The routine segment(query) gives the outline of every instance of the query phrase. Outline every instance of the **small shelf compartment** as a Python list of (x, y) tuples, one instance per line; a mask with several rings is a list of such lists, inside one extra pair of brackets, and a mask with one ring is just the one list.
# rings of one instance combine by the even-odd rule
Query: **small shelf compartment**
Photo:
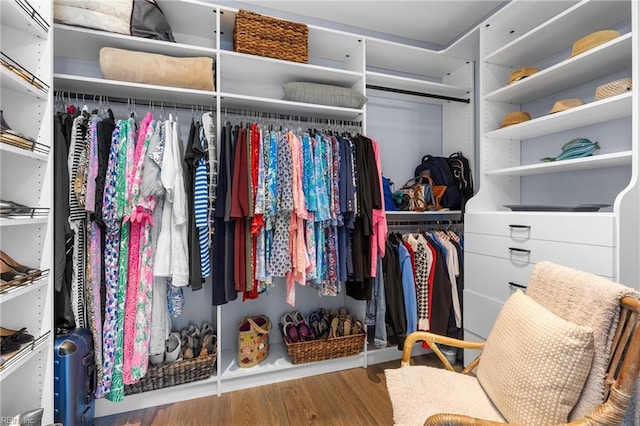
[(8, 26), (33, 35), (41, 39), (47, 39), (50, 27), (49, 23), (42, 17), (28, 1), (24, 0), (8, 0), (1, 3), (1, 23), (3, 27)]
[(128, 82), (81, 76), (55, 73), (54, 76), (54, 87), (58, 90), (74, 93), (82, 93), (115, 97), (137, 99), (169, 103), (174, 103), (194, 105), (211, 106), (215, 105), (215, 100), (216, 92), (161, 86)]
[(38, 290), (47, 286), (49, 282), (49, 269), (42, 270), (40, 276), (32, 279), (24, 284), (16, 285), (11, 285), (6, 288), (0, 289), (0, 304)]
[[(102, 47), (110, 47), (165, 55), (177, 57), (193, 57), (200, 56), (216, 58), (216, 49), (180, 43), (175, 43), (159, 40), (131, 36), (60, 24), (54, 24), (55, 33), (54, 48), (57, 56), (93, 62), (99, 62), (99, 52)], [(82, 39), (82, 43), (77, 43), (77, 39)]]
[(618, 153), (592, 155), (594, 156), (582, 158), (534, 164), (505, 168), (488, 171), (487, 175), (495, 175), (523, 176), (578, 171), (583, 170), (630, 165), (632, 158), (632, 151), (623, 151)]
[(25, 95), (30, 96), (42, 101), (46, 101), (49, 86), (30, 72), (10, 58), (6, 54), (2, 53), (0, 72), (1, 85), (3, 90), (11, 90)]
[(631, 61), (632, 33), (623, 34), (617, 38), (592, 49), (585, 53), (565, 60), (528, 77), (518, 82), (500, 88), (485, 95), (484, 100), (523, 104), (556, 93), (563, 90), (631, 67)]
[[(524, 34), (485, 57), (486, 62), (516, 67), (529, 66), (555, 53), (563, 46), (571, 46), (577, 40), (596, 30), (613, 28), (622, 22), (629, 20), (631, 6), (629, 2), (612, 2), (593, 1), (589, 2), (582, 2), (566, 10), (544, 23)], [(518, 21), (512, 25), (517, 26)]]
[(28, 344), (24, 344), (18, 352), (14, 354), (1, 365), (0, 366), (0, 381), (2, 381), (8, 376), (33, 359), (40, 353), (41, 349), (46, 349), (49, 345), (49, 340), (50, 332), (48, 332), (37, 338), (32, 342)]
[(632, 92), (623, 94), (586, 104), (560, 112), (539, 117), (519, 124), (491, 131), (484, 134), (488, 138), (495, 138), (517, 140), (522, 140), (555, 133), (567, 130), (610, 121), (631, 116)]
[(297, 102), (272, 99), (254, 96), (242, 95), (227, 93), (220, 93), (221, 101), (221, 108), (229, 108), (241, 110), (254, 110), (258, 109), (263, 112), (281, 114), (287, 114), (304, 117), (307, 116), (322, 117), (352, 121), (362, 121), (363, 110)]
[[(432, 97), (421, 99), (424, 103), (443, 104), (449, 100), (445, 98), (469, 99), (470, 90), (452, 85), (399, 76), (391, 75), (377, 72), (367, 71), (366, 75), (367, 89), (376, 90), (376, 86), (406, 94), (413, 100), (417, 100), (417, 96), (426, 95), (434, 95)], [(377, 91), (376, 95), (383, 96), (383, 93)], [(392, 97), (397, 98), (396, 93)], [(413, 92), (416, 94), (410, 93), (406, 92)]]

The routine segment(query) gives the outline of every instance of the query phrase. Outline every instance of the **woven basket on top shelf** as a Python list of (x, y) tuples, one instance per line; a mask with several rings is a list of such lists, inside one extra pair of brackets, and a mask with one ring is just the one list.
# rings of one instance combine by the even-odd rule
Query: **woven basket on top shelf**
[(366, 332), (354, 335), (326, 339), (322, 339), (310, 341), (291, 343), (284, 337), (286, 348), (293, 364), (298, 364), (357, 355), (363, 350), (366, 337)]
[(236, 16), (233, 38), (235, 51), (237, 52), (303, 63), (308, 63), (308, 26), (304, 24), (269, 17), (241, 9)]
[(168, 364), (154, 365), (149, 365), (146, 375), (137, 383), (129, 385), (124, 385), (125, 395), (130, 395), (150, 391), (197, 381), (207, 379), (213, 375), (217, 357), (217, 346), (213, 354), (189, 359), (185, 359)]

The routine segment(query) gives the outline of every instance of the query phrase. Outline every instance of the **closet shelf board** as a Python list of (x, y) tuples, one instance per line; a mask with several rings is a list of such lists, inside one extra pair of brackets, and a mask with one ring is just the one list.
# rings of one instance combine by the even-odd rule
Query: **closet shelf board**
[(444, 55), (438, 51), (421, 48), (384, 40), (371, 38), (367, 38), (366, 43), (366, 61), (367, 67), (384, 69), (398, 72), (437, 77), (441, 78), (465, 65), (469, 61)]
[(29, 346), (25, 346), (20, 352), (10, 359), (6, 361), (0, 368), (0, 382), (4, 380), (23, 366), (27, 364), (32, 360), (37, 359), (42, 352), (48, 350), (50, 338), (49, 340), (50, 331), (39, 337)]
[(48, 38), (48, 32), (37, 23), (34, 20), (15, 0), (3, 0), (0, 5), (1, 15), (1, 26), (8, 26), (30, 34), (38, 38), (45, 40)]
[[(471, 90), (451, 85), (440, 83), (398, 76), (376, 72), (366, 71), (366, 81), (367, 85), (371, 85), (422, 93), (459, 98), (468, 98)], [(442, 104), (448, 101), (443, 100), (425, 98), (421, 101), (425, 103)], [(392, 95), (397, 98), (397, 93)]]
[(0, 69), (1, 72), (0, 77), (2, 90), (10, 90), (33, 98), (40, 101), (46, 101), (47, 97), (46, 93), (29, 83), (25, 80), (3, 66)]
[(516, 104), (521, 104), (550, 95), (567, 88), (631, 67), (631, 54), (632, 40), (631, 33), (628, 33), (575, 57), (567, 59), (511, 85), (504, 86), (486, 95), (485, 99), (491, 101), (509, 102)]
[(0, 227), (11, 226), (20, 226), (39, 225), (48, 223), (48, 216), (42, 216), (44, 217), (22, 218), (0, 218)]
[(632, 92), (623, 94), (586, 104), (560, 112), (539, 117), (525, 122), (488, 132), (485, 136), (491, 138), (522, 140), (555, 133), (567, 130), (610, 121), (631, 116)]
[(582, 2), (560, 13), (551, 19), (517, 38), (484, 58), (487, 62), (518, 67), (531, 65), (557, 52), (559, 48), (571, 46), (577, 40), (597, 29), (606, 29), (615, 27), (619, 23), (629, 20), (630, 14), (630, 3), (614, 2), (592, 1), (588, 2)]
[(340, 120), (357, 121), (362, 120), (362, 110), (296, 102), (227, 93), (220, 93), (221, 103), (221, 108), (226, 108), (242, 109), (252, 111), (260, 111), (269, 113), (286, 114), (305, 117), (309, 116), (329, 118)]
[(236, 349), (223, 351), (221, 359), (223, 363), (222, 367), (221, 380), (249, 377), (257, 375), (272, 373), (283, 370), (290, 371), (293, 369), (298, 369), (313, 368), (314, 364), (326, 366), (327, 363), (333, 362), (337, 364), (343, 363), (349, 360), (356, 360), (363, 356), (363, 353), (349, 357), (345, 357), (308, 363), (294, 364), (291, 361), (285, 346), (283, 342), (270, 344), (270, 350), (269, 355), (266, 360), (253, 367), (247, 368), (241, 368), (236, 364), (237, 354)]
[(12, 145), (5, 143), (0, 143), (0, 156), (4, 157), (6, 155), (10, 156), (17, 155), (15, 156), (25, 157), (44, 162), (48, 161), (48, 155), (16, 147)]
[(223, 81), (229, 76), (235, 80), (245, 80), (249, 82), (259, 81), (275, 85), (282, 85), (289, 82), (301, 81), (335, 85), (350, 88), (363, 79), (363, 74), (355, 72), (320, 66), (293, 62), (228, 51), (221, 51), (221, 59), (220, 68)]
[(18, 298), (22, 296), (41, 289), (47, 286), (49, 282), (49, 276), (45, 276), (29, 284), (22, 286), (15, 287), (0, 295), (0, 305), (14, 299)]
[(144, 84), (64, 74), (53, 74), (55, 90), (97, 95), (110, 96), (121, 98), (128, 98), (151, 101), (209, 106), (215, 105), (215, 100), (216, 92)]
[(486, 173), (489, 175), (499, 175), (522, 176), (545, 174), (568, 172), (629, 165), (630, 165), (632, 157), (632, 150), (608, 154), (597, 154), (589, 157), (553, 162), (534, 164), (493, 170)]
[(193, 57), (198, 56), (216, 58), (216, 49), (202, 47), (180, 43), (174, 43), (158, 40), (131, 36), (60, 24), (55, 24), (54, 50), (55, 56), (85, 60), (98, 63), (99, 59), (99, 52), (102, 47), (110, 47), (159, 54), (176, 57)]

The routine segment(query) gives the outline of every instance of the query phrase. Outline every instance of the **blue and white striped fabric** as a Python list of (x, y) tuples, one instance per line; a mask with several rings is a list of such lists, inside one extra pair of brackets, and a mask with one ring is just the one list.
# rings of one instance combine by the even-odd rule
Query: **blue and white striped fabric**
[[(206, 162), (203, 156), (199, 162), (195, 172), (194, 207), (195, 224), (198, 230), (201, 262), (201, 274), (204, 279), (211, 274), (210, 257), (208, 210), (208, 180)], [(204, 134), (200, 133), (201, 137)]]

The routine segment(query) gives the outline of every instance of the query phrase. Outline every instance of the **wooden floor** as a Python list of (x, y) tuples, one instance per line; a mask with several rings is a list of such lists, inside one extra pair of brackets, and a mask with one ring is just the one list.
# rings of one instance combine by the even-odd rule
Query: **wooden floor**
[[(180, 426), (185, 425), (264, 426), (336, 425), (393, 425), (392, 409), (386, 387), (384, 369), (399, 368), (400, 360), (373, 365), (366, 368), (357, 368), (226, 393), (221, 395), (190, 400), (96, 419), (95, 426), (128, 425), (155, 425)], [(433, 353), (412, 358), (415, 364), (441, 366)]]

